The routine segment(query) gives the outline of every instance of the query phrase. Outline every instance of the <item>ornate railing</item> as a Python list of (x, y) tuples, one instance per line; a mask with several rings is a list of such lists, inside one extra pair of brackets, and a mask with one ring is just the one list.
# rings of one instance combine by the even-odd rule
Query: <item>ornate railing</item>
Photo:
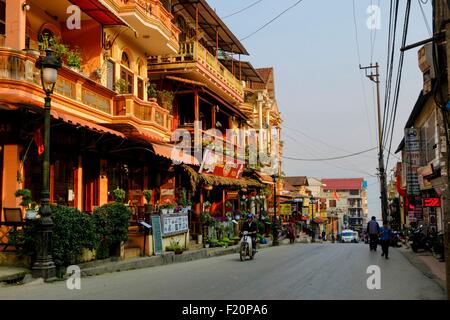
[(157, 103), (152, 101), (146, 102), (139, 99), (131, 95), (119, 95), (114, 98), (114, 110), (113, 115), (116, 117), (136, 118), (144, 126), (153, 126), (169, 133), (172, 131), (173, 117), (168, 110), (160, 107)]
[(243, 98), (244, 96), (243, 85), (227, 68), (220, 63), (220, 61), (197, 41), (180, 43), (180, 50), (178, 55), (166, 55), (154, 56), (149, 59), (149, 66), (160, 64), (190, 62), (196, 62), (202, 65), (210, 72), (225, 84), (235, 93)]
[(119, 13), (125, 11), (129, 11), (140, 12), (145, 16), (150, 19), (158, 19), (167, 29), (170, 32), (172, 40), (178, 41), (180, 30), (177, 26), (172, 23), (173, 16), (162, 4), (159, 0), (110, 0), (108, 1), (113, 2), (118, 9)]

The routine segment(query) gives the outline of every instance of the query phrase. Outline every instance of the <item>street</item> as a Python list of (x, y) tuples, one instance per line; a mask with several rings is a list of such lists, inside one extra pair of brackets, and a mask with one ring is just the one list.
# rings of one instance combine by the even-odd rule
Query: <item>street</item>
[[(102, 275), (94, 277), (81, 278), (81, 290), (68, 290), (65, 281), (51, 283), (20, 286), (12, 286), (0, 288), (0, 299), (149, 299), (212, 300), (307, 299), (426, 299), (445, 299), (445, 294), (439, 286), (420, 272), (396, 249), (390, 248), (390, 260), (382, 259), (380, 247), (376, 253), (369, 251), (368, 245), (360, 244), (303, 244), (287, 245), (260, 250), (253, 261), (240, 262), (237, 254), (151, 268)], [(378, 265), (381, 270), (381, 290), (368, 290), (367, 279), (372, 275), (365, 272), (370, 265)]]

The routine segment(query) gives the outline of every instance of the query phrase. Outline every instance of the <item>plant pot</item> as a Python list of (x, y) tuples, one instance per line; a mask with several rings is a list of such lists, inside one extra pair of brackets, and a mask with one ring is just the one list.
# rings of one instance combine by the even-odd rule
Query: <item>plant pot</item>
[(175, 255), (179, 255), (183, 253), (183, 250), (181, 249), (178, 250), (178, 249), (174, 251)]
[(148, 98), (148, 101), (151, 102), (157, 102), (157, 98)]
[(161, 213), (164, 214), (168, 214), (168, 209), (161, 209)]
[(27, 53), (28, 54), (37, 58), (39, 58), (41, 53), (40, 52), (39, 50), (35, 49), (25, 49), (25, 50)]
[(205, 248), (209, 248), (210, 246), (210, 244), (205, 244)]
[(175, 213), (174, 212), (174, 209), (168, 209), (168, 213), (171, 214)]
[(27, 209), (26, 212), (26, 219), (32, 220), (36, 219), (37, 211), (32, 209)]

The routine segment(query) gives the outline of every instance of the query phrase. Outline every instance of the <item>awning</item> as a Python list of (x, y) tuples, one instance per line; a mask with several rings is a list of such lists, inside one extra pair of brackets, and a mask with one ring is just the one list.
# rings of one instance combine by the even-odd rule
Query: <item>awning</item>
[(126, 137), (152, 143), (153, 142), (162, 142), (163, 138), (160, 136), (143, 129), (139, 128), (127, 123), (105, 123), (101, 125), (118, 131), (119, 131), (125, 135)]
[(156, 154), (162, 157), (169, 159), (176, 162), (181, 163), (199, 166), (199, 162), (196, 158), (189, 154), (182, 152), (182, 150), (177, 150), (175, 146), (171, 145), (164, 144), (160, 144), (152, 143), (153, 148)]
[(90, 16), (94, 20), (105, 26), (118, 25), (123, 25), (128, 26), (128, 24), (115, 14), (103, 0), (68, 0), (73, 4), (78, 6), (81, 10), (83, 12)]
[(61, 120), (67, 123), (77, 126), (81, 126), (89, 129), (95, 131), (112, 134), (125, 139), (127, 137), (122, 133), (111, 129), (83, 119), (73, 115), (71, 115), (62, 111), (57, 111), (53, 109), (51, 111), (51, 115), (54, 119)]
[(269, 184), (273, 185), (274, 184), (273, 179), (272, 177), (267, 175), (263, 174), (257, 172), (256, 174), (258, 178), (262, 183)]
[(234, 74), (237, 79), (241, 80), (250, 81), (254, 83), (264, 83), (264, 81), (259, 74), (254, 68), (250, 62), (235, 60), (237, 59), (219, 59), (222, 64), (232, 73)]
[[(229, 29), (212, 8), (208, 4), (206, 0), (179, 0), (179, 3), (183, 6), (182, 11), (190, 15), (191, 20), (195, 22), (198, 15), (198, 25), (207, 36), (210, 43), (215, 45), (218, 40), (219, 48), (224, 51), (247, 55), (249, 54), (243, 45)], [(177, 10), (181, 10), (178, 7)]]
[(187, 165), (181, 165), (180, 167), (189, 175), (190, 179), (191, 187), (194, 192), (201, 184), (205, 184), (217, 187), (221, 186), (224, 187), (254, 188), (264, 188), (265, 185), (254, 179), (244, 177), (240, 179), (227, 178), (223, 177), (206, 174), (200, 174), (194, 169)]

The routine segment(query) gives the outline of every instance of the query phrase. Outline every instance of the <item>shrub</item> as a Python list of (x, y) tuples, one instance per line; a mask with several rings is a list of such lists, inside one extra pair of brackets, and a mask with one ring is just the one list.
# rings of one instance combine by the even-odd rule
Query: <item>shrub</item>
[(53, 257), (54, 261), (57, 266), (66, 266), (80, 262), (81, 255), (84, 248), (92, 250), (97, 247), (100, 239), (96, 231), (95, 225), (92, 217), (76, 209), (62, 206), (52, 206), (52, 215), (54, 224), (53, 233)]
[(156, 84), (152, 83), (148, 83), (147, 90), (147, 91), (148, 98), (157, 98), (158, 96), (157, 88)]
[(123, 203), (114, 203), (110, 204), (107, 204), (95, 209), (93, 215), (96, 231), (100, 236), (100, 243), (98, 247), (97, 258), (102, 259), (116, 254), (114, 251), (116, 250), (118, 245), (123, 241), (127, 241), (128, 237), (128, 232), (129, 220), (131, 217), (131, 212)]
[[(80, 262), (81, 255), (84, 248), (92, 250), (98, 246), (99, 240), (99, 236), (96, 232), (95, 224), (91, 216), (80, 212), (76, 209), (58, 205), (51, 207), (54, 226), (53, 229), (52, 254), (55, 265), (59, 268)], [(11, 243), (15, 246), (20, 256), (29, 256), (34, 257), (36, 254), (37, 227), (38, 220), (36, 222), (24, 228), (24, 232), (10, 231), (9, 235)]]

